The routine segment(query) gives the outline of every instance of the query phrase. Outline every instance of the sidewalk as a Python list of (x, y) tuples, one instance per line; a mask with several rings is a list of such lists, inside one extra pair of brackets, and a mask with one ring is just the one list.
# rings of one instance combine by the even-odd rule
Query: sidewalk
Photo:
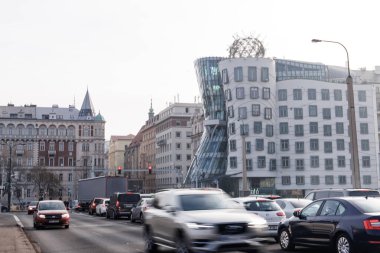
[(22, 228), (18, 224), (15, 217), (12, 213), (0, 213), (0, 253), (13, 253), (17, 252), (28, 253), (37, 253)]

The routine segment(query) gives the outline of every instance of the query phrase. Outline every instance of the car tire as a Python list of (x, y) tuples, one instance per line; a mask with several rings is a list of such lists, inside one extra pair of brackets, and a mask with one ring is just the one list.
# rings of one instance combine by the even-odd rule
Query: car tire
[(135, 223), (135, 218), (134, 220), (133, 215), (130, 216), (130, 221), (133, 223)]
[(110, 216), (107, 210), (105, 214), (106, 218), (106, 219), (110, 219)]
[(344, 234), (341, 234), (337, 236), (335, 243), (335, 252), (340, 253), (353, 253), (354, 251), (352, 242), (348, 235)]
[(175, 243), (175, 248), (176, 246), (175, 252), (178, 253), (190, 253), (192, 252), (189, 248), (183, 236), (177, 236)]
[(112, 211), (111, 219), (117, 220), (117, 213), (116, 215), (115, 211)]
[(147, 228), (145, 228), (144, 231), (144, 252), (147, 253), (154, 253), (158, 252), (157, 248), (157, 244), (155, 242), (151, 231)]
[(65, 229), (68, 229), (69, 227), (69, 225), (65, 225)]
[(295, 249), (295, 246), (293, 242), (292, 241), (291, 236), (288, 230), (284, 228), (284, 229), (281, 230), (279, 238), (280, 247), (284, 250), (286, 251), (290, 251)]

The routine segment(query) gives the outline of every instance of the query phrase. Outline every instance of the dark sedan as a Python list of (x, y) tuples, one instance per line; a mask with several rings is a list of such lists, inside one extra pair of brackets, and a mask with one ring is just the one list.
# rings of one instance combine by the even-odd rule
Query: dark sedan
[(288, 219), (279, 226), (278, 232), (281, 248), (285, 250), (294, 250), (296, 245), (309, 246), (324, 246), (329, 247), (340, 253), (348, 253), (379, 252), (380, 248), (380, 199), (368, 197), (343, 197), (341, 198), (333, 198), (317, 200), (313, 202), (300, 211), (295, 211), (294, 216)]
[(45, 200), (43, 201), (39, 201), (33, 216), (33, 222), (34, 228), (38, 229), (44, 227), (54, 227), (58, 226), (62, 227), (69, 228), (70, 216), (63, 202), (59, 200)]

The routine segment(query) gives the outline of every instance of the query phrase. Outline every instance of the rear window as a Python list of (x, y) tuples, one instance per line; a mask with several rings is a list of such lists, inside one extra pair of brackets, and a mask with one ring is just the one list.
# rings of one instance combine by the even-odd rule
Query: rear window
[(32, 206), (36, 206), (38, 202), (39, 201), (31, 201), (29, 205)]
[(263, 200), (265, 201), (254, 201), (244, 202), (244, 206), (246, 210), (251, 211), (278, 211), (282, 209), (280, 207), (276, 202), (272, 201), (267, 201)]
[(376, 213), (380, 212), (380, 199), (374, 198), (354, 198), (356, 199), (352, 199), (351, 202), (357, 209), (363, 213)]
[(140, 199), (140, 194), (120, 194), (119, 197), (119, 201), (125, 203), (137, 203), (141, 198)]
[(94, 203), (97, 204), (101, 203), (102, 201), (103, 203), (103, 199), (94, 199)]
[(372, 190), (359, 190), (355, 191), (350, 191), (348, 192), (348, 196), (380, 196), (380, 193), (378, 191)]

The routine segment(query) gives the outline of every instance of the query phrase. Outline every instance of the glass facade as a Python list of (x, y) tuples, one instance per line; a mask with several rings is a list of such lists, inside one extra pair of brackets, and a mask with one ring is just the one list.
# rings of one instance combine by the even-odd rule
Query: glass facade
[(294, 79), (304, 79), (324, 81), (328, 81), (328, 67), (323, 64), (315, 64), (297, 61), (286, 60), (280, 59), (275, 59), (276, 69), (276, 80), (279, 81)]

